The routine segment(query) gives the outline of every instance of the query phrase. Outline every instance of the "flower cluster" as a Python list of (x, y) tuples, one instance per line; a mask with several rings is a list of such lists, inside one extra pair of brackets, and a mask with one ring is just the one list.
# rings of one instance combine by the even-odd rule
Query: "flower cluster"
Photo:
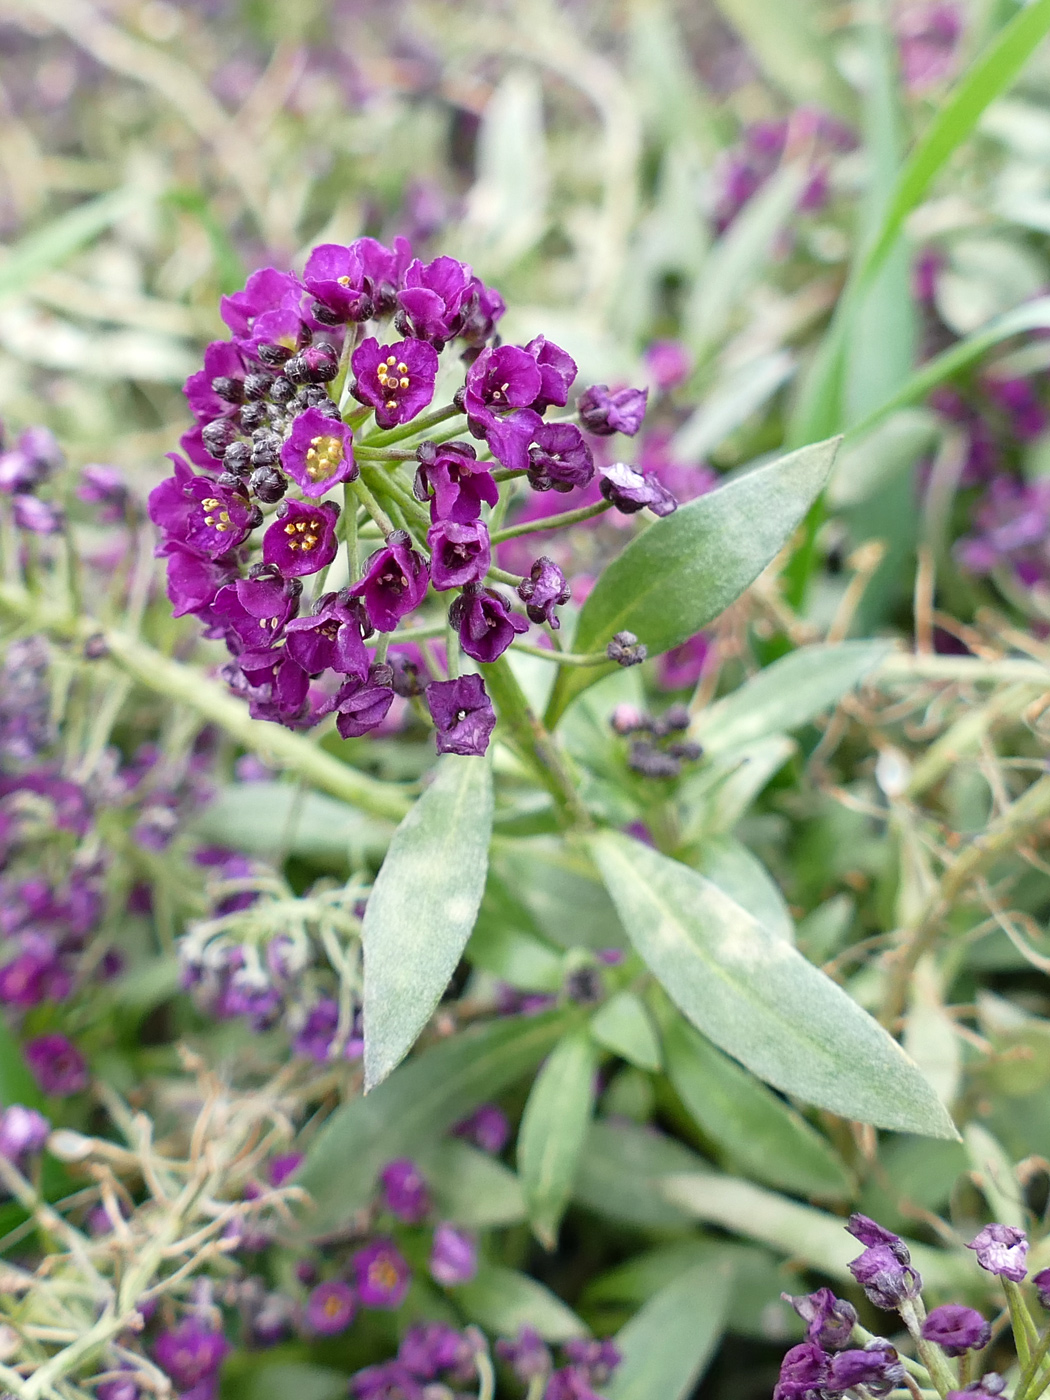
[(600, 1400), (597, 1391), (609, 1382), (621, 1362), (621, 1355), (614, 1343), (607, 1339), (570, 1338), (563, 1346), (564, 1363), (555, 1368), (551, 1350), (531, 1327), (523, 1327), (514, 1340), (500, 1339), (496, 1344), (496, 1354), (508, 1367), (516, 1378), (529, 1387), (531, 1396), (533, 1383), (546, 1376), (546, 1384), (541, 1393), (542, 1400)]
[(614, 732), (622, 737), (632, 737), (627, 757), (628, 766), (643, 777), (673, 779), (680, 776), (683, 763), (694, 762), (700, 758), (703, 750), (699, 744), (683, 737), (692, 721), (688, 709), (682, 704), (673, 705), (658, 718), (642, 712), (632, 705), (622, 704), (615, 709), (609, 721)]
[(34, 426), (23, 431), (13, 446), (6, 447), (0, 427), (0, 492), (10, 497), (13, 521), (19, 529), (35, 535), (52, 535), (63, 528), (64, 516), (59, 506), (39, 493), (64, 461), (63, 453), (51, 432), (47, 428)]
[(852, 132), (829, 114), (812, 108), (799, 108), (789, 120), (759, 121), (747, 126), (736, 146), (725, 152), (715, 173), (715, 196), (712, 217), (717, 233), (724, 233), (751, 199), (766, 183), (786, 158), (805, 156), (810, 164), (808, 181), (799, 199), (798, 210), (808, 212), (821, 208), (827, 200), (829, 159), (834, 154), (849, 150), (856, 144)]
[[(405, 689), (386, 651), (401, 622), (434, 593), (455, 592), (447, 614), (462, 653), (478, 664), (493, 663), (530, 623), (558, 627), (555, 609), (570, 599), (565, 577), (551, 558), (537, 558), (523, 578), (494, 567), (488, 514), (501, 508), (500, 481), (524, 477), (535, 492), (568, 492), (595, 478), (594, 440), (639, 431), (647, 393), (595, 384), (577, 397), (575, 422), (546, 416), (568, 406), (578, 367), (564, 350), (540, 334), (523, 346), (500, 344), (494, 330), (505, 304), (467, 265), (447, 256), (422, 264), (402, 238), (391, 249), (364, 237), (349, 246), (322, 245), (311, 252), (301, 276), (269, 268), (253, 273), (243, 290), (222, 300), (230, 339), (208, 345), (202, 369), (184, 387), (196, 423), (172, 458), (175, 472), (150, 495), (149, 514), (160, 531), (174, 615), (194, 614), (233, 654), (224, 676), (256, 717), (307, 728), (332, 714), (343, 738), (360, 737), (384, 723), (396, 692), (424, 695), (441, 752), (484, 753), (496, 719), (479, 675), (435, 674)], [(670, 513), (676, 501), (652, 473), (615, 462), (598, 468), (602, 497), (621, 512)], [(456, 343), (467, 371), (450, 404), (431, 412), (445, 349)], [(342, 539), (347, 547), (345, 586), (324, 591)], [(481, 448), (451, 432), (427, 437), (439, 423), (457, 418)], [(358, 542), (372, 537), (381, 546), (361, 565)], [(514, 585), (527, 617), (516, 611), (500, 583)]]
[(422, 1400), (432, 1393), (444, 1396), (461, 1395), (463, 1386), (469, 1385), (477, 1378), (477, 1354), (487, 1349), (483, 1337), (472, 1327), (460, 1332), (443, 1323), (433, 1322), (412, 1326), (402, 1339), (395, 1359), (357, 1372), (350, 1380), (349, 1394), (356, 1400)]

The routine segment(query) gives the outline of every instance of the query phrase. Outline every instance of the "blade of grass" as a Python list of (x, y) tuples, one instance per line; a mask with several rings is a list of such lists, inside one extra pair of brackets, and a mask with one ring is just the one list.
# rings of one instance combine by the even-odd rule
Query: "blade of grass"
[(142, 202), (146, 196), (140, 187), (125, 186), (91, 201), (79, 205), (28, 234), (12, 247), (0, 264), (0, 299), (24, 292), (37, 276), (60, 265)]

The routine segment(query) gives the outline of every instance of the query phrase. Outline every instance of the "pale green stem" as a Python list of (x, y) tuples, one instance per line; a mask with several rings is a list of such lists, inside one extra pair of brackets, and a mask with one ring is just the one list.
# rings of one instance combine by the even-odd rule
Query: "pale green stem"
[(1050, 1325), (1031, 1354), (1027, 1367), (1023, 1370), (1015, 1392), (1014, 1400), (1035, 1400), (1045, 1389), (1047, 1378), (1046, 1374), (1040, 1377), (1039, 1372), (1050, 1348)]
[(496, 1380), (493, 1365), (487, 1352), (478, 1351), (475, 1355), (475, 1363), (478, 1372), (479, 1384), (477, 1400), (495, 1400), (495, 1393)]
[(608, 663), (609, 658), (606, 651), (582, 654), (554, 651), (519, 641), (515, 641), (515, 649), (555, 664), (582, 667), (591, 667)]
[(899, 1313), (913, 1339), (918, 1353), (938, 1393), (943, 1397), (950, 1391), (957, 1388), (956, 1380), (939, 1348), (922, 1337), (921, 1321), (917, 1305), (918, 1300), (903, 1299), (898, 1306)]
[(430, 428), (455, 417), (463, 416), (456, 406), (450, 404), (427, 415), (413, 420), (409, 423), (391, 429), (374, 431), (362, 440), (362, 446), (373, 447), (380, 447), (425, 433)]
[(1032, 1349), (1038, 1338), (1038, 1333), (1019, 1285), (1010, 1279), (1002, 1278), (1002, 1283), (1009, 1307), (1012, 1328), (1019, 1359), (1023, 1371), (1027, 1371), (1032, 1361)]
[(534, 1377), (530, 1382), (525, 1400), (541, 1400), (549, 1378), (547, 1374), (543, 1373)]
[(511, 573), (492, 565), (488, 571), (486, 577), (516, 588), (523, 580), (522, 576)]
[(536, 532), (561, 529), (580, 523), (603, 513), (611, 508), (611, 502), (603, 501), (585, 507), (540, 519), (531, 520), (499, 530), (491, 536), (492, 543), (497, 544), (505, 540)]
[(368, 447), (363, 444), (359, 446), (355, 445), (354, 454), (356, 458), (378, 462), (387, 461), (397, 463), (416, 460), (416, 451), (409, 449), (385, 449)]
[(458, 632), (449, 620), (445, 627), (446, 641), (447, 667), (449, 679), (457, 679), (460, 675), (460, 641)]
[(345, 542), (349, 583), (352, 584), (357, 581), (359, 574), (358, 521), (357, 517), (358, 501), (350, 485), (346, 484), (344, 488), (344, 516)]
[(375, 522), (385, 537), (394, 532), (394, 527), (389, 517), (376, 500), (369, 488), (362, 479), (358, 478), (350, 484), (350, 488)]

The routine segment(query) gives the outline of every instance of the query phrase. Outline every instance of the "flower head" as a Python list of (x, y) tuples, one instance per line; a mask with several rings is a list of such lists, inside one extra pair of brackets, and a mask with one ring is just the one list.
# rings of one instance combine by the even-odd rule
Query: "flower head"
[(480, 662), (493, 662), (511, 645), (514, 635), (527, 631), (529, 625), (523, 618), (511, 612), (508, 602), (499, 592), (472, 583), (466, 587), (454, 601), (449, 610), (449, 622), (459, 631), (460, 643), (465, 653)]
[(537, 1332), (529, 1326), (523, 1326), (514, 1340), (503, 1338), (497, 1340), (495, 1347), (496, 1355), (508, 1365), (520, 1381), (526, 1385), (537, 1376), (548, 1374), (552, 1366), (552, 1357), (549, 1349)]
[(336, 484), (356, 479), (360, 472), (352, 456), (352, 431), (348, 425), (331, 417), (316, 406), (311, 406), (295, 418), (291, 432), (281, 448), (281, 465), (309, 498), (319, 498)]
[(430, 572), (435, 589), (444, 590), (481, 582), (491, 565), (491, 552), (487, 525), (479, 520), (460, 522), (449, 520), (439, 520), (428, 530), (427, 543), (431, 551)]
[(517, 589), (518, 595), (526, 606), (526, 612), (531, 621), (538, 624), (546, 623), (554, 630), (560, 629), (560, 621), (554, 613), (555, 606), (567, 604), (572, 594), (561, 569), (549, 557), (543, 556), (534, 561), (529, 576), (522, 580)]
[(439, 358), (432, 345), (422, 340), (411, 340), (380, 346), (375, 337), (369, 337), (356, 348), (351, 358), (351, 366), (356, 379), (353, 392), (360, 402), (374, 408), (376, 421), (381, 428), (387, 429), (410, 421), (432, 401)]
[(979, 1350), (987, 1344), (991, 1335), (991, 1325), (975, 1310), (964, 1305), (948, 1303), (940, 1306), (930, 1311), (922, 1325), (922, 1338), (938, 1344), (949, 1357), (959, 1356), (970, 1350)]
[(398, 1349), (398, 1361), (420, 1380), (434, 1380), (442, 1373), (454, 1373), (448, 1378), (460, 1382), (469, 1382), (476, 1374), (475, 1349), (469, 1337), (442, 1323), (421, 1323), (408, 1329)]
[(369, 622), (380, 631), (393, 631), (401, 617), (414, 610), (424, 600), (429, 580), (429, 573), (425, 559), (413, 549), (407, 531), (398, 530), (390, 534), (384, 547), (372, 555), (368, 561), (366, 571), (360, 581), (351, 588), (350, 593), (362, 595)]
[(388, 1163), (380, 1173), (383, 1202), (387, 1210), (407, 1224), (420, 1224), (430, 1211), (430, 1196), (425, 1179), (414, 1162), (405, 1157)]
[(44, 1093), (58, 1097), (64, 1097), (80, 1092), (86, 1088), (89, 1081), (87, 1065), (79, 1050), (62, 1034), (50, 1033), (35, 1038), (26, 1043), (24, 1050), (26, 1062)]
[(478, 463), (473, 445), (463, 442), (454, 442), (438, 445), (428, 441), (421, 444), (417, 451), (418, 467), (414, 492), (421, 501), (430, 500), (432, 521), (444, 519), (459, 522), (467, 522), (479, 519), (482, 501), (493, 507), (499, 499), (498, 486), (492, 477), (488, 463)]
[(396, 238), (392, 250), (372, 238), (362, 238), (349, 245), (326, 244), (315, 247), (305, 265), (303, 281), (320, 306), (331, 314), (331, 319), (357, 322), (364, 321), (393, 307), (398, 286), (411, 257), (411, 250), (406, 239)]
[(438, 752), (466, 755), (482, 755), (487, 751), (489, 740), (496, 723), (496, 717), (481, 676), (474, 674), (447, 681), (436, 681), (427, 686), (425, 694), (427, 705), (436, 728)]
[(782, 1298), (789, 1303), (807, 1325), (806, 1332), (807, 1340), (817, 1343), (826, 1350), (836, 1350), (849, 1345), (857, 1319), (856, 1309), (847, 1301), (837, 1298), (831, 1289), (824, 1287), (809, 1295), (794, 1296), (782, 1294)]
[(844, 1391), (862, 1386), (873, 1395), (885, 1395), (904, 1382), (904, 1369), (895, 1348), (880, 1339), (875, 1339), (867, 1348), (841, 1351), (831, 1359), (826, 1388), (830, 1391)]
[(653, 471), (643, 473), (624, 463), (615, 463), (611, 466), (601, 468), (599, 485), (602, 496), (613, 504), (616, 509), (625, 514), (632, 514), (646, 507), (660, 517), (673, 513), (677, 508), (677, 500), (660, 482)]
[(773, 1393), (774, 1400), (807, 1400), (818, 1395), (825, 1387), (832, 1359), (816, 1343), (807, 1341), (789, 1349), (782, 1361), (778, 1381)]
[(335, 1335), (345, 1331), (352, 1321), (356, 1312), (356, 1301), (353, 1290), (346, 1282), (333, 1280), (318, 1285), (312, 1290), (306, 1302), (305, 1319), (310, 1330), (319, 1335)]
[(153, 1355), (157, 1363), (180, 1391), (187, 1391), (215, 1375), (231, 1348), (222, 1333), (208, 1328), (197, 1317), (188, 1317), (175, 1329), (161, 1333), (154, 1344)]
[(610, 392), (607, 385), (594, 385), (581, 395), (577, 405), (581, 422), (586, 430), (596, 435), (603, 436), (620, 432), (633, 437), (638, 431), (645, 416), (648, 391), (628, 388)]
[(360, 1301), (368, 1308), (396, 1309), (404, 1299), (412, 1273), (407, 1262), (391, 1240), (377, 1239), (353, 1255), (352, 1260)]
[(1015, 1227), (994, 1223), (984, 1227), (967, 1247), (975, 1251), (979, 1265), (988, 1272), (1018, 1283), (1024, 1280), (1027, 1270), (1026, 1264), (1028, 1248), (1028, 1241), (1024, 1231)]
[(219, 486), (211, 477), (195, 476), (184, 489), (184, 494), (193, 502), (180, 542), (212, 559), (218, 559), (241, 544), (262, 517), (249, 501), (247, 493), (239, 484), (234, 487)]
[(336, 726), (341, 737), (345, 739), (360, 737), (379, 726), (386, 717), (394, 698), (392, 668), (385, 664), (371, 666), (363, 679), (353, 677), (344, 684), (328, 707), (336, 712)]
[(435, 1229), (429, 1264), (431, 1276), (439, 1283), (447, 1287), (469, 1282), (476, 1275), (478, 1264), (477, 1245), (472, 1236), (450, 1224), (442, 1223)]
[(276, 518), (263, 535), (263, 558), (265, 563), (271, 564), (286, 578), (310, 575), (330, 564), (337, 551), (335, 527), (339, 511), (334, 503), (314, 503), (285, 500), (279, 508)]
[(439, 350), (462, 331), (477, 302), (477, 282), (469, 265), (449, 256), (442, 256), (425, 265), (417, 258), (406, 269), (401, 290), (396, 294), (400, 311), (394, 319), (400, 333), (429, 341)]

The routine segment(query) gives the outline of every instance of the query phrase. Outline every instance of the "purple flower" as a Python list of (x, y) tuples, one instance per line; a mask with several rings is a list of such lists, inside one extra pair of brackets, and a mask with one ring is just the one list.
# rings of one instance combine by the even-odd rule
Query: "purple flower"
[(83, 503), (100, 507), (100, 519), (107, 523), (114, 523), (122, 519), (125, 513), (128, 499), (128, 489), (121, 472), (116, 468), (102, 464), (87, 464), (82, 469), (76, 495)]
[(395, 238), (393, 251), (372, 238), (361, 238), (348, 246), (325, 244), (314, 248), (304, 268), (304, 282), (317, 301), (338, 319), (360, 322), (393, 308), (396, 292), (412, 253), (406, 239)]
[(295, 619), (287, 624), (285, 650), (309, 675), (316, 676), (329, 669), (364, 680), (368, 672), (369, 658), (363, 641), (360, 603), (350, 597), (348, 589), (338, 593), (323, 594), (317, 601), (315, 612), (309, 617)]
[(483, 1104), (473, 1114), (457, 1123), (452, 1130), (454, 1135), (470, 1140), (483, 1151), (495, 1155), (502, 1152), (510, 1137), (510, 1124), (504, 1112), (495, 1104)]
[(815, 1397), (824, 1389), (832, 1360), (817, 1344), (807, 1341), (789, 1349), (782, 1361), (778, 1381), (773, 1393), (773, 1400), (801, 1400), (805, 1397)]
[(439, 753), (455, 753), (463, 755), (481, 755), (485, 753), (496, 722), (496, 716), (480, 675), (467, 675), (454, 680), (433, 682), (425, 690), (426, 701), (437, 732), (437, 748)]
[(170, 1378), (177, 1389), (184, 1392), (215, 1376), (231, 1348), (222, 1333), (208, 1328), (196, 1317), (187, 1317), (176, 1329), (161, 1333), (152, 1347), (154, 1359)]
[(235, 634), (243, 647), (250, 649), (265, 648), (280, 637), (286, 625), (298, 612), (302, 583), (297, 579), (284, 579), (272, 565), (257, 565), (246, 579), (238, 578), (220, 590), (213, 602), (213, 611), (224, 619), (224, 625)]
[(534, 431), (533, 442), (528, 451), (528, 478), (531, 486), (538, 491), (554, 490), (564, 492), (587, 485), (593, 477), (594, 469), (593, 455), (578, 427), (572, 424), (540, 424)]
[(308, 498), (319, 498), (336, 484), (357, 479), (359, 470), (352, 454), (352, 431), (348, 425), (327, 415), (319, 407), (308, 408), (294, 419), (291, 432), (281, 449), (281, 462), (284, 469), (296, 482)]
[(514, 1340), (502, 1338), (497, 1341), (495, 1347), (496, 1355), (510, 1367), (517, 1378), (526, 1385), (537, 1376), (548, 1374), (552, 1365), (551, 1353), (539, 1334), (531, 1327), (523, 1326)]
[(534, 356), (515, 345), (484, 349), (471, 366), (466, 377), (464, 405), (471, 431), (477, 436), (485, 437), (493, 453), (503, 465), (512, 470), (524, 470), (528, 464), (528, 447), (541, 423), (541, 419), (531, 406), (543, 389), (543, 376)]
[(18, 528), (34, 534), (51, 534), (58, 533), (62, 530), (64, 519), (61, 509), (57, 506), (31, 495), (19, 494), (12, 498), (12, 509), (14, 522)]
[(346, 1283), (336, 1279), (320, 1284), (311, 1291), (305, 1306), (305, 1320), (310, 1330), (319, 1335), (335, 1335), (345, 1331), (352, 1321), (356, 1312), (356, 1301), (352, 1288)]
[(246, 374), (244, 360), (237, 346), (230, 341), (215, 341), (205, 348), (203, 369), (190, 376), (185, 383), (183, 391), (198, 425), (205, 425), (219, 419), (236, 415), (238, 408), (237, 402), (218, 393), (213, 385), (217, 380), (221, 388), (226, 383), (242, 386)]
[(412, 546), (407, 531), (397, 530), (388, 537), (385, 546), (370, 557), (365, 574), (350, 592), (362, 595), (369, 621), (379, 631), (393, 631), (401, 617), (417, 608), (426, 594), (429, 577), (426, 561)]
[(571, 592), (561, 569), (548, 557), (543, 556), (534, 561), (529, 576), (523, 579), (517, 590), (518, 596), (525, 603), (527, 616), (536, 624), (546, 623), (554, 630), (560, 629), (560, 621), (554, 614), (554, 607), (570, 602)]
[(446, 343), (460, 333), (477, 303), (476, 281), (469, 266), (452, 257), (442, 256), (425, 265), (418, 259), (410, 263), (405, 273), (403, 287), (396, 298), (401, 309), (394, 321), (400, 333), (429, 341), (440, 351)]
[(416, 340), (405, 340), (392, 345), (379, 345), (375, 337), (369, 337), (352, 352), (351, 364), (356, 380), (352, 391), (359, 401), (374, 408), (376, 422), (381, 428), (388, 429), (411, 420), (432, 401), (438, 365), (438, 354), (428, 342)]
[(302, 1055), (323, 1063), (328, 1061), (333, 1040), (338, 1026), (339, 1012), (337, 1003), (331, 998), (321, 998), (311, 1009), (305, 1022), (293, 1041), (293, 1048), (296, 1054)]
[(565, 1356), (572, 1365), (586, 1371), (591, 1384), (604, 1385), (610, 1379), (622, 1360), (622, 1355), (615, 1343), (610, 1338), (571, 1338), (564, 1343)]
[(387, 1210), (407, 1224), (420, 1224), (429, 1213), (431, 1202), (425, 1179), (414, 1162), (406, 1157), (389, 1162), (380, 1173), (383, 1201)]
[(43, 427), (28, 428), (21, 434), (15, 447), (0, 454), (0, 491), (6, 494), (31, 493), (48, 478), (52, 471), (62, 464), (63, 454), (51, 432)]
[(1031, 441), (1041, 436), (1047, 425), (1047, 417), (1030, 381), (1023, 378), (1002, 379), (990, 377), (985, 382), (990, 398), (1008, 414), (1010, 422), (1010, 435), (1022, 441)]
[(919, 0), (898, 12), (895, 26), (901, 72), (905, 87), (911, 93), (920, 94), (935, 86), (949, 75), (954, 65), (957, 49), (963, 30), (963, 17), (957, 6), (944, 0)]
[(313, 574), (332, 562), (337, 550), (335, 527), (339, 511), (334, 503), (312, 503), (284, 500), (278, 510), (276, 520), (269, 526), (263, 537), (263, 560), (277, 568), (281, 575), (287, 578)]
[(676, 387), (689, 377), (691, 365), (690, 357), (685, 347), (678, 341), (665, 339), (652, 342), (645, 351), (645, 362), (659, 389), (666, 391)]
[(352, 1262), (360, 1300), (367, 1308), (397, 1309), (405, 1298), (411, 1276), (410, 1266), (390, 1239), (378, 1239), (352, 1255)]
[(1015, 1227), (995, 1223), (985, 1226), (967, 1247), (976, 1252), (979, 1265), (988, 1272), (1018, 1283), (1026, 1277), (1026, 1263), (1028, 1248), (1028, 1241), (1024, 1231)]
[(287, 725), (302, 718), (305, 712), (309, 683), (308, 675), (283, 649), (264, 649), (242, 652), (236, 661), (225, 668), (223, 673), (236, 692), (244, 694), (249, 701), (250, 714), (255, 718), (275, 720)]
[(415, 484), (415, 495), (422, 501), (430, 500), (432, 521), (445, 519), (463, 523), (479, 519), (482, 501), (493, 507), (499, 500), (499, 490), (487, 463), (478, 463), (473, 445), (463, 442), (451, 442), (440, 445), (428, 441), (422, 443), (417, 450), (418, 467)]
[(218, 593), (235, 575), (230, 563), (220, 564), (177, 544), (164, 546), (164, 553), (168, 556), (167, 571), (167, 592), (176, 618), (191, 613), (201, 613), (214, 601)]
[(831, 1289), (824, 1287), (809, 1295), (794, 1296), (782, 1294), (782, 1298), (789, 1303), (807, 1325), (806, 1334), (807, 1340), (818, 1344), (826, 1350), (835, 1350), (848, 1346), (857, 1320), (857, 1310), (847, 1301), (838, 1299)]
[(922, 1337), (940, 1346), (949, 1357), (959, 1356), (970, 1350), (979, 1350), (987, 1344), (991, 1335), (990, 1324), (975, 1310), (964, 1305), (948, 1303), (931, 1310), (922, 1325)]
[(868, 1248), (847, 1266), (874, 1306), (893, 1311), (902, 1300), (916, 1297), (921, 1288), (921, 1277), (909, 1265), (902, 1262), (892, 1246), (878, 1243)]
[(529, 406), (541, 415), (551, 406), (563, 407), (567, 404), (569, 390), (577, 374), (577, 365), (568, 353), (541, 335), (528, 342), (525, 349), (533, 358), (541, 374), (541, 388)]
[(96, 1394), (100, 1400), (138, 1400), (140, 1390), (130, 1370), (126, 1376), (106, 1381), (96, 1387)]
[(1032, 1281), (1035, 1287), (1040, 1302), (1044, 1308), (1050, 1309), (1050, 1267), (1034, 1275)]
[(472, 584), (467, 586), (453, 602), (449, 610), (449, 623), (458, 630), (462, 648), (467, 655), (480, 662), (493, 662), (511, 645), (514, 635), (528, 631), (528, 622), (512, 612), (506, 599), (494, 590)]
[[(221, 298), (220, 311), (223, 320), (238, 341), (250, 341), (253, 327), (258, 319), (287, 305), (298, 305), (303, 295), (303, 283), (293, 274), (268, 267), (254, 271), (249, 277), (243, 290)], [(214, 369), (213, 374), (229, 373), (228, 370)]]
[(63, 1097), (78, 1093), (87, 1087), (89, 1080), (86, 1062), (77, 1048), (62, 1034), (50, 1033), (31, 1039), (24, 1047), (24, 1056), (29, 1067), (44, 1093), (52, 1096)]
[(944, 1400), (998, 1400), (1005, 1388), (1005, 1378), (999, 1374), (994, 1372), (986, 1372), (979, 1380), (972, 1382), (961, 1390), (948, 1392)]
[(577, 407), (581, 423), (586, 430), (596, 435), (605, 436), (620, 432), (633, 437), (638, 431), (645, 416), (648, 391), (626, 388), (611, 392), (607, 385), (595, 385), (585, 391), (578, 400)]
[(441, 1322), (418, 1324), (409, 1329), (398, 1348), (398, 1360), (414, 1376), (423, 1380), (434, 1380), (443, 1372), (451, 1382), (468, 1383), (476, 1374), (475, 1348), (469, 1337)]
[(37, 1111), (18, 1104), (12, 1104), (0, 1113), (0, 1156), (17, 1163), (41, 1151), (47, 1142), (51, 1126), (49, 1120)]
[(369, 1367), (355, 1374), (350, 1381), (350, 1394), (357, 1400), (425, 1400), (425, 1391), (423, 1386), (401, 1361), (392, 1361), (381, 1365)]
[(193, 503), (179, 541), (209, 558), (218, 559), (241, 544), (261, 520), (261, 514), (250, 502), (244, 487), (220, 487), (214, 479), (196, 475), (183, 492)]
[(48, 997), (57, 967), (55, 950), (51, 945), (24, 948), (12, 961), (0, 968), (0, 1003), (24, 1009), (37, 1005)]
[(904, 1382), (904, 1369), (895, 1348), (877, 1338), (867, 1348), (842, 1351), (832, 1358), (826, 1385), (829, 1391), (843, 1391), (862, 1386), (874, 1395), (885, 1395)]
[(485, 576), (491, 564), (491, 553), (487, 526), (479, 520), (460, 522), (439, 519), (428, 531), (427, 542), (431, 552), (430, 570), (434, 588), (441, 591), (480, 582)]
[(444, 1222), (435, 1229), (429, 1265), (431, 1276), (439, 1283), (447, 1287), (469, 1282), (476, 1275), (478, 1264), (477, 1244), (472, 1236)]
[(910, 1254), (901, 1237), (882, 1226), (870, 1218), (860, 1213), (852, 1213), (845, 1226), (848, 1233), (866, 1247), (884, 1245), (891, 1249), (898, 1261), (904, 1264), (910, 1263)]
[(955, 548), (956, 557), (963, 567), (978, 574), (989, 573), (1001, 565), (1009, 565), (1020, 581), (1026, 586), (1045, 581), (1050, 573), (1050, 553), (1047, 542), (1050, 535), (1050, 481), (1038, 480), (1032, 483), (1022, 483), (1009, 476), (998, 476), (991, 481), (975, 512), (976, 532), (960, 539)]
[(600, 490), (603, 497), (612, 503), (617, 510), (625, 514), (634, 513), (646, 507), (659, 517), (667, 516), (677, 510), (677, 502), (674, 496), (662, 485), (654, 472), (641, 473), (624, 462), (600, 468)]
[(336, 714), (336, 726), (341, 737), (345, 739), (360, 737), (379, 726), (386, 717), (394, 698), (392, 686), (392, 669), (387, 665), (372, 665), (365, 679), (352, 678), (342, 686), (331, 705)]
[(268, 1173), (270, 1184), (276, 1188), (284, 1184), (298, 1169), (304, 1159), (304, 1155), (298, 1151), (284, 1154), (280, 1154), (271, 1159), (269, 1166)]

